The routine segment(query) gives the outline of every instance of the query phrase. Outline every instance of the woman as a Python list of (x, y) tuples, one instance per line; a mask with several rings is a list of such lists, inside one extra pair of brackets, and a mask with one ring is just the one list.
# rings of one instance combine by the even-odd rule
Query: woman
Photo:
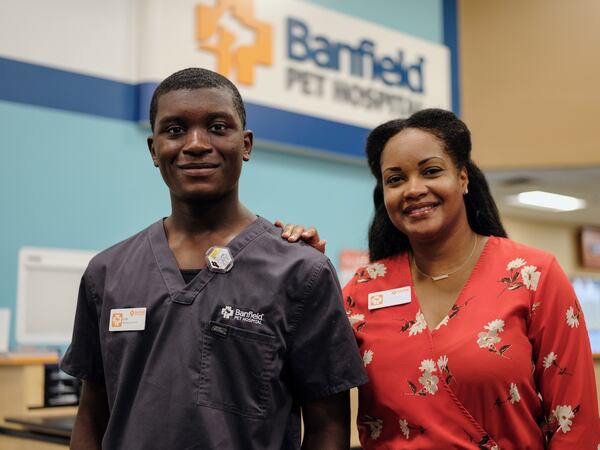
[[(471, 144), (469, 129), (453, 113), (433, 108), (416, 113), (407, 119), (389, 121), (370, 132), (366, 149), (369, 166), (377, 182), (374, 191), (375, 215), (369, 230), (370, 264), (359, 270), (344, 289), (347, 313), (352, 324), (371, 383), (360, 388), (358, 425), (364, 449), (544, 449), (600, 449), (600, 430), (594, 374), (588, 337), (579, 304), (568, 280), (552, 255), (508, 240), (484, 176), (470, 158)], [(294, 240), (303, 229), (288, 225), (282, 235)], [(303, 233), (304, 240), (323, 246), (314, 230)]]

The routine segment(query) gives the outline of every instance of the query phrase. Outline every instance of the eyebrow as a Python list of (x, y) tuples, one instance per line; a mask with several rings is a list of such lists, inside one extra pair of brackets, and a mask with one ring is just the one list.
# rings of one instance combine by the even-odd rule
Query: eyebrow
[[(236, 116), (230, 112), (224, 111), (216, 111), (211, 113), (207, 114), (207, 121), (211, 121), (216, 119), (221, 118), (229, 120), (235, 120)], [(157, 123), (162, 124), (174, 122), (178, 123), (187, 121), (182, 115), (171, 115), (169, 116), (165, 116), (161, 118)]]
[[(444, 160), (440, 157), (436, 156), (431, 156), (433, 157), (426, 158), (422, 160), (417, 163), (418, 167), (420, 167), (424, 165), (430, 161), (434, 159)], [(402, 172), (402, 168), (398, 167), (390, 167), (384, 169), (383, 172), (390, 171), (397, 171)]]
[(171, 115), (173, 116), (167, 116), (160, 118), (160, 120), (156, 123), (160, 125), (161, 124), (173, 122), (180, 122), (182, 121), (181, 117), (176, 115)]
[(434, 156), (422, 160), (418, 162), (418, 166), (420, 167), (428, 162), (433, 159), (439, 159), (443, 161), (443, 159), (439, 157), (435, 156)]

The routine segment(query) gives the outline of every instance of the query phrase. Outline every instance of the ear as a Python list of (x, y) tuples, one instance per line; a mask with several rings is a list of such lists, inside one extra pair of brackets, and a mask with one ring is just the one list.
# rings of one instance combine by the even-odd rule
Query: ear
[(251, 152), (253, 147), (253, 132), (250, 130), (244, 130), (243, 133), (244, 148), (243, 153), (243, 160), (245, 161), (249, 161), (250, 159)]
[(463, 195), (468, 193), (468, 187), (469, 181), (467, 169), (468, 168), (464, 167), (460, 169), (459, 174), (459, 181)]
[(147, 143), (150, 154), (153, 161), (154, 166), (157, 167), (159, 166), (158, 161), (158, 160), (153, 144), (153, 136), (149, 136), (147, 139)]

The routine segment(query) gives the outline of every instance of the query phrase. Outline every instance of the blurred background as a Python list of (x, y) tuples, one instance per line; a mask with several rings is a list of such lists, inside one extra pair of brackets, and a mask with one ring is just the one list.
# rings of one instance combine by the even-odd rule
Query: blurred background
[[(472, 129), (474, 159), (486, 173), (510, 237), (554, 253), (574, 283), (584, 307), (594, 351), (600, 353), (600, 150), (597, 134), (600, 112), (600, 2), (593, 0), (394, 0), (264, 0), (223, 2), (216, 0), (24, 0), (0, 2), (0, 203), (3, 217), (0, 236), (0, 352), (66, 348), (77, 294), (72, 289), (90, 256), (170, 214), (169, 195), (146, 150), (148, 102), (156, 83), (176, 70), (197, 65), (225, 73), (240, 89), (248, 107), (248, 126), (255, 131), (256, 142), (251, 161), (244, 166), (240, 189), (243, 203), (266, 219), (314, 225), (328, 242), (327, 254), (345, 277), (367, 250), (366, 232), (372, 214), (371, 197), (373, 182), (362, 155), (366, 135), (372, 126), (427, 106), (453, 109)], [(538, 191), (570, 197), (540, 197)]]

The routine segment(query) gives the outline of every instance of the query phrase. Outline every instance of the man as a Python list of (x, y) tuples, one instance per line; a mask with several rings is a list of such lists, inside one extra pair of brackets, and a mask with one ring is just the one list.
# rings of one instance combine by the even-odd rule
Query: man
[(245, 129), (245, 110), (239, 92), (229, 80), (209, 70), (191, 68), (180, 71), (165, 79), (154, 92), (150, 112), (152, 135), (147, 142), (153, 160), (170, 191), (172, 215), (99, 254), (90, 263), (81, 282), (72, 343), (61, 364), (64, 371), (84, 380), (81, 401), (71, 441), (71, 449), (284, 449), (300, 447), (300, 407), (304, 420), (303, 448), (334, 449), (349, 447), (348, 390), (367, 381), (343, 307), (334, 269), (326, 258), (304, 244), (291, 244), (281, 239), (279, 230), (244, 207), (237, 197), (242, 163), (250, 158), (253, 140), (252, 132)]

